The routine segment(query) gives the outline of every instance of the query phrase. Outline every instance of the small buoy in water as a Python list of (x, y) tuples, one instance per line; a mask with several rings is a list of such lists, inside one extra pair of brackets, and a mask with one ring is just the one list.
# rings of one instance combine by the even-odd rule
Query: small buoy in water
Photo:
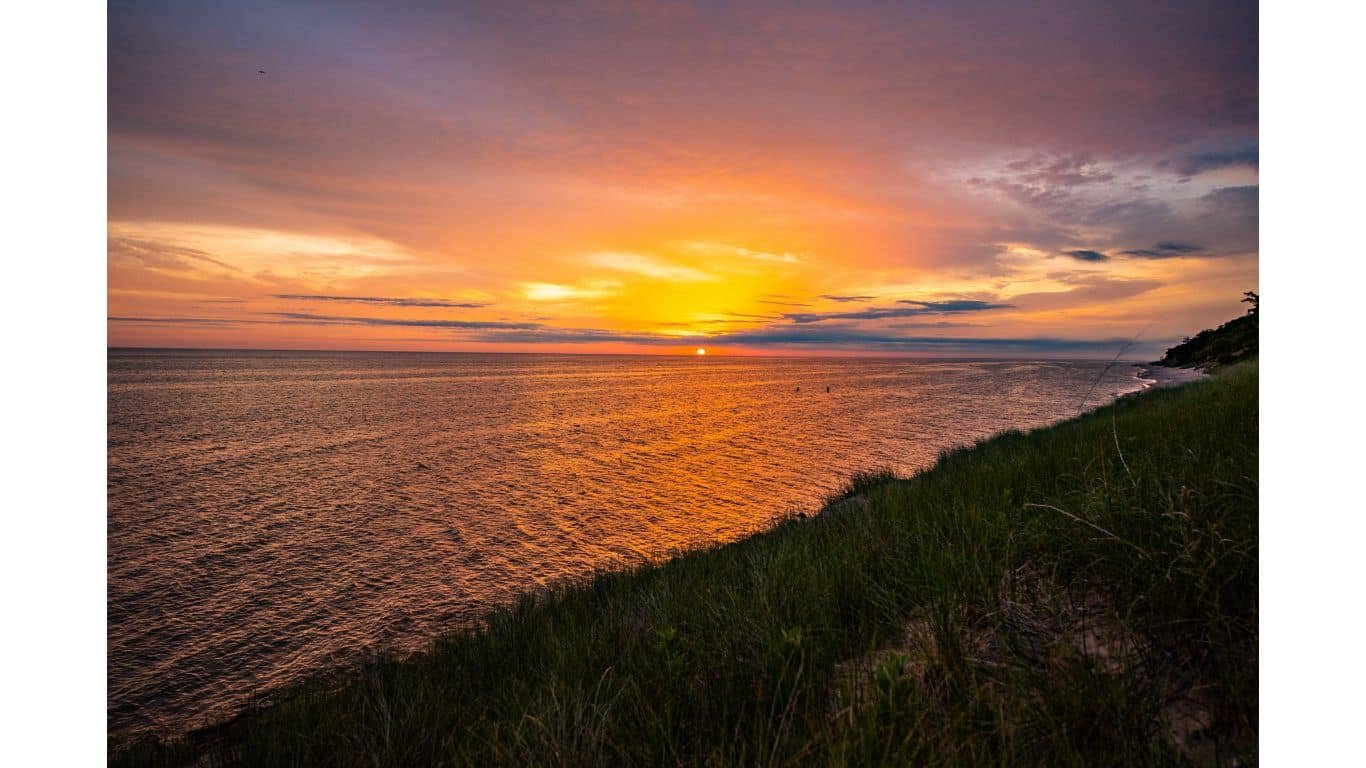
[(826, 389), (826, 393), (830, 393), (831, 391), (831, 387), (827, 385)]
[(798, 386), (795, 391), (798, 392), (800, 392), (802, 387)]

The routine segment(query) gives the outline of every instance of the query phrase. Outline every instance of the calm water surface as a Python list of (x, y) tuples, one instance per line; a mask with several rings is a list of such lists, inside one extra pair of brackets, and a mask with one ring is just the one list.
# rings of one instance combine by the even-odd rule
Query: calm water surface
[(907, 472), (928, 467), (939, 451), (1008, 429), (1038, 426), (1076, 414), (1092, 385), (1089, 406), (1142, 387), (1132, 366), (1097, 363), (550, 356), (509, 355), (133, 351), (111, 350), (108, 359), (109, 730), (116, 735), (178, 731), (229, 716), (253, 694), (377, 649), (410, 649), (529, 588), (605, 565), (742, 536), (796, 509), (809, 510), (853, 471), (884, 466)]

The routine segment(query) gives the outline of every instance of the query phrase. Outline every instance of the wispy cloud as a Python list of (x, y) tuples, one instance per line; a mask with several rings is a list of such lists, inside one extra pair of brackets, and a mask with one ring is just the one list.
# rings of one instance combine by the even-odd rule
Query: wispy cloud
[(134, 260), (149, 268), (182, 272), (202, 269), (204, 265), (209, 265), (233, 272), (242, 272), (239, 268), (197, 248), (161, 242), (156, 240), (124, 236), (126, 237), (111, 237), (108, 246), (110, 259)]
[(901, 299), (897, 303), (921, 308), (928, 314), (983, 311), (995, 309), (1010, 308), (1010, 304), (997, 303), (981, 300), (965, 300), (959, 299), (930, 301), (932, 300), (923, 300)]
[(532, 301), (553, 303), (597, 299), (613, 295), (621, 285), (615, 281), (592, 281), (581, 285), (570, 285), (540, 282), (527, 282), (520, 285), (523, 296)]
[(1219, 152), (1207, 152), (1189, 155), (1177, 162), (1176, 167), (1177, 172), (1185, 176), (1194, 176), (1207, 171), (1230, 167), (1243, 167), (1257, 169), (1259, 162), (1259, 151), (1257, 147), (1252, 147), (1235, 150)]
[(419, 327), (458, 329), (514, 329), (518, 330), (535, 329), (545, 327), (540, 323), (528, 322), (478, 321), (431, 319), (383, 318), (356, 316), (329, 316), (298, 312), (277, 312), (270, 315), (295, 323), (326, 325), (353, 325)]
[(784, 318), (798, 324), (821, 323), (833, 320), (870, 320), (964, 313), (1010, 308), (1010, 304), (998, 303), (976, 300), (948, 300), (942, 301), (900, 300), (897, 307), (876, 307), (858, 311), (819, 313), (784, 313)]
[(289, 300), (355, 303), (404, 307), (463, 308), (480, 308), (490, 306), (486, 303), (456, 302), (444, 299), (392, 297), (341, 296), (305, 294), (274, 294), (274, 298)]
[(405, 269), (413, 264), (416, 255), (391, 241), (372, 237), (323, 235), (263, 228), (220, 226), (170, 222), (110, 221), (110, 258), (139, 259), (156, 268), (158, 259), (192, 259), (255, 279), (267, 276), (316, 282), (375, 276)]
[(1024, 312), (1053, 310), (1063, 308), (1081, 308), (1097, 305), (1112, 305), (1118, 301), (1160, 288), (1163, 284), (1159, 281), (1148, 279), (1117, 279), (1094, 273), (1084, 273), (1058, 278), (1068, 287), (1064, 290), (1054, 291), (1038, 291), (1013, 295), (1010, 301)]
[(1006, 167), (1014, 176), (1017, 182), (1029, 188), (1044, 190), (1054, 187), (1068, 187), (1085, 184), (1099, 184), (1113, 180), (1116, 175), (1090, 154), (1070, 154), (1057, 156), (1036, 155), (1030, 158), (1009, 163)]
[(1094, 250), (1084, 249), (1079, 249), (1075, 250), (1069, 250), (1064, 252), (1065, 255), (1077, 260), (1087, 262), (1104, 262), (1109, 260), (1109, 256), (1103, 253)]
[(1223, 187), (1214, 189), (1200, 199), (1214, 211), (1227, 215), (1231, 215), (1246, 220), (1257, 218), (1259, 211), (1259, 187), (1255, 185)]
[(779, 264), (798, 264), (802, 262), (801, 258), (789, 252), (775, 253), (722, 243), (708, 242), (694, 242), (688, 244), (689, 250), (713, 255), (734, 256), (749, 260)]
[(174, 325), (233, 325), (272, 322), (256, 319), (179, 316), (107, 316), (109, 322), (126, 323)]
[(842, 303), (861, 302), (871, 301), (878, 298), (874, 296), (858, 295), (846, 295), (822, 294), (820, 298)]
[(629, 252), (599, 252), (587, 256), (585, 261), (588, 265), (610, 270), (637, 275), (653, 279), (686, 282), (716, 280), (715, 276), (689, 266), (677, 264), (652, 256)]
[(1149, 259), (1166, 259), (1192, 255), (1204, 251), (1203, 246), (1172, 241), (1162, 241), (1149, 248), (1133, 249), (1121, 251), (1122, 255), (1138, 258)]

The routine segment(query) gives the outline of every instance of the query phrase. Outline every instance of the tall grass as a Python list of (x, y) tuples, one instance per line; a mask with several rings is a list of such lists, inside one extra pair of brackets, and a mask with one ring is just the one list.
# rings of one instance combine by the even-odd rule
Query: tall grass
[(319, 681), (277, 697), (278, 704), (216, 730), (167, 744), (143, 743), (110, 751), (113, 763), (128, 765), (367, 765), (872, 765), (898, 763), (1122, 765), (1255, 761), (1257, 718), (1257, 372), (1255, 362), (1185, 387), (1149, 393), (1030, 434), (1011, 433), (950, 454), (910, 482), (887, 476), (856, 478), (846, 493), (868, 500), (807, 519), (793, 519), (747, 540), (529, 595), (490, 615), (483, 626), (440, 639), (421, 657), (368, 663), (339, 680)]

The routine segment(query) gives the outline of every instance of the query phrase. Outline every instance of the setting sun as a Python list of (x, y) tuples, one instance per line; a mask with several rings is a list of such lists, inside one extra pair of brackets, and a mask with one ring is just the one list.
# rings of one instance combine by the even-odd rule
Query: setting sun
[(696, 355), (701, 356), (707, 355), (706, 354), (706, 352), (705, 348), (698, 348), (696, 351)]

